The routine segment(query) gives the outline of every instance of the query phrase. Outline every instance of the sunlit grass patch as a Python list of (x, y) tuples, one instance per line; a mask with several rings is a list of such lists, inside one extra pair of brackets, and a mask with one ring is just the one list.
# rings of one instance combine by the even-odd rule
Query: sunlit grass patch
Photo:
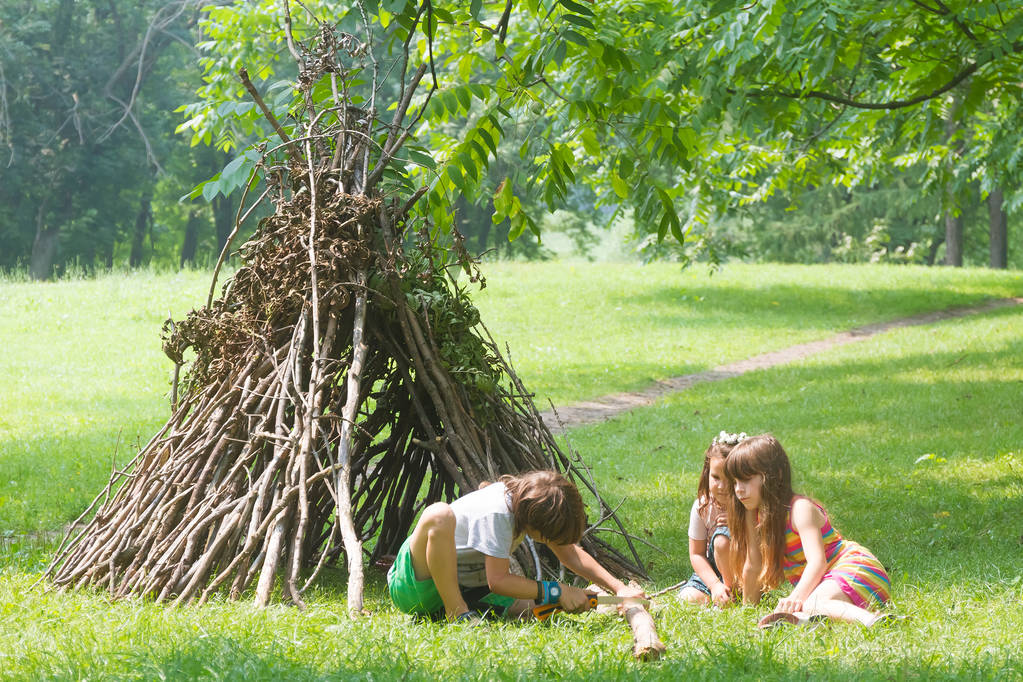
[(1001, 297), (1023, 295), (1023, 275), (1017, 272), (890, 266), (801, 266), (728, 264), (714, 274), (699, 266), (686, 270), (665, 262), (651, 265), (494, 263), (487, 266), (487, 288), (474, 295), (484, 320), (500, 341), (510, 343), (514, 364), (532, 390), (559, 403), (642, 387), (657, 379), (699, 371), (761, 353), (817, 339), (861, 325)]

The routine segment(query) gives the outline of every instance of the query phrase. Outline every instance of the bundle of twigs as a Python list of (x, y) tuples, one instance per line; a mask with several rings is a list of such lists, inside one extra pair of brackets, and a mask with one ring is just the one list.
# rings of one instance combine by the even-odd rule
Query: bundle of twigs
[[(409, 74), (382, 149), (371, 144), (378, 132), (375, 114), (351, 108), (341, 92), (327, 108), (306, 107), (301, 142), (288, 138), (242, 71), (241, 77), (284, 142), (285, 161), (274, 166), (268, 154), (262, 168), (274, 210), (240, 251), (243, 265), (225, 286), (221, 297), (166, 329), (165, 351), (180, 366), (187, 348), (195, 352), (183, 397), (169, 420), (123, 471), (118, 471), (82, 518), (96, 510), (88, 523), (73, 526), (47, 573), (58, 587), (105, 586), (114, 596), (143, 595), (178, 603), (205, 600), (222, 588), (234, 599), (254, 586), (256, 603), (266, 604), (280, 575), (284, 597), (298, 605), (323, 566), (344, 555), (347, 560), (349, 610), (362, 609), (363, 542), (375, 538), (370, 559), (396, 551), (423, 505), (472, 490), (501, 474), (549, 467), (568, 472), (596, 496), (602, 521), (611, 520), (633, 550), (630, 559), (591, 533), (584, 539), (588, 549), (620, 574), (638, 574), (643, 570), (628, 533), (599, 494), (580, 459), (563, 454), (511, 367), (505, 362), (464, 291), (448, 275), (437, 246), (413, 229), (419, 223), (408, 216), (415, 197), (389, 195), (378, 188), (381, 172), (409, 133), (401, 126), (425, 67)], [(310, 89), (322, 78), (341, 78), (345, 40), (325, 28), (313, 52), (303, 54), (300, 87)], [(455, 261), (478, 277), (474, 264), (455, 239)], [(535, 555), (530, 562), (538, 572), (553, 570)]]

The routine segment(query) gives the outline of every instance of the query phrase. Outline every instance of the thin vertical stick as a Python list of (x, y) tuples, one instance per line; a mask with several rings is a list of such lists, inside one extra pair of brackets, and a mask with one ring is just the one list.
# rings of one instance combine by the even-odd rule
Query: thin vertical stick
[(362, 612), (363, 605), (363, 575), (361, 543), (356, 532), (352, 515), (350, 478), (352, 441), (354, 436), (354, 422), (359, 405), (361, 375), (368, 347), (364, 341), (363, 334), (366, 317), (366, 287), (367, 277), (365, 271), (361, 270), (356, 273), (356, 293), (353, 326), (353, 357), (347, 376), (347, 396), (342, 415), (341, 433), (338, 460), (340, 469), (335, 478), (335, 486), (337, 493), (337, 513), (349, 570), (347, 595), (348, 599), (348, 611), (352, 616)]

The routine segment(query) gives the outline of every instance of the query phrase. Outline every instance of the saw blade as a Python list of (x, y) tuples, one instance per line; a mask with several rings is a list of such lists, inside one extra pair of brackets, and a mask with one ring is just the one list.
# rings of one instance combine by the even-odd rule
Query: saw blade
[(650, 605), (650, 600), (640, 597), (624, 597), (605, 595), (599, 595), (597, 598), (597, 604), (611, 604), (615, 605), (624, 604), (640, 605), (645, 607)]

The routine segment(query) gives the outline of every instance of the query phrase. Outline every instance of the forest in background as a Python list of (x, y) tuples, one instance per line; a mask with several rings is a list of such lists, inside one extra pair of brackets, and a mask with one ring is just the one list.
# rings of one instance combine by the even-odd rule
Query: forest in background
[[(638, 258), (699, 258), (794, 262), (914, 262), (1020, 267), (1017, 178), (1020, 149), (1010, 125), (1019, 117), (1021, 11), (1006, 3), (920, 3), (916, 15), (893, 18), (877, 15), (857, 44), (862, 58), (867, 38), (880, 40), (884, 31), (914, 35), (920, 65), (943, 49), (946, 65), (916, 77), (931, 109), (891, 108), (884, 122), (892, 129), (867, 141), (851, 124), (842, 134), (845, 148), (832, 141), (824, 162), (806, 164), (802, 181), (782, 183), (752, 200), (727, 202), (737, 191), (719, 178), (713, 186), (659, 150), (647, 175), (623, 172), (624, 160), (609, 174), (583, 156), (599, 157), (607, 148), (584, 135), (556, 194), (521, 192), (521, 211), (536, 218), (525, 231), (493, 206), (509, 176), (543, 177), (522, 153), (536, 129), (506, 124), (491, 161), (481, 165), (478, 179), (454, 200), (455, 224), (473, 251), (499, 257), (543, 257), (550, 253), (538, 239), (560, 231), (578, 254), (585, 257), (615, 221), (627, 225)], [(0, 270), (24, 270), (40, 280), (71, 269), (85, 272), (125, 267), (206, 265), (215, 261), (235, 223), (242, 179), (227, 176), (247, 172), (254, 145), (267, 134), (251, 124), (217, 132), (189, 127), (189, 104), (204, 98), (212, 67), (209, 11), (236, 3), (43, 0), (1, 0), (0, 5)], [(756, 63), (766, 30), (807, 38), (805, 22), (822, 30), (800, 48), (827, 63), (832, 79), (842, 63), (863, 84), (862, 66), (825, 38), (856, 18), (838, 2), (818, 16), (810, 3), (760, 3), (752, 9), (738, 3), (685, 3), (669, 7), (656, 3), (622, 3), (621, 16), (692, 15), (680, 75), (669, 84), (696, 97), (694, 84), (721, 83), (726, 94), (744, 86), (742, 69)], [(549, 82), (574, 83), (565, 53), (610, 32), (589, 7), (567, 0), (547, 3), (561, 11), (560, 27), (545, 38), (551, 47), (527, 64)], [(650, 222), (649, 200), (640, 190), (654, 178), (668, 190), (658, 196), (685, 228), (684, 245)], [(647, 65), (632, 53), (643, 46), (619, 31), (601, 52), (618, 56), (622, 81)], [(840, 113), (830, 121), (804, 104), (800, 114), (817, 116), (818, 127), (800, 145), (837, 134), (850, 119), (850, 102), (831, 102)], [(657, 103), (634, 113), (652, 125), (674, 116), (675, 133), (708, 125), (690, 111), (660, 112)], [(721, 137), (732, 131), (733, 103), (706, 94), (703, 108), (718, 106)], [(571, 137), (576, 124), (570, 119), (551, 117), (545, 138)], [(471, 104), (444, 117), (448, 129), (465, 128), (475, 115)], [(465, 64), (450, 58), (435, 65), (442, 77), (459, 80)], [(877, 75), (859, 93), (899, 99)], [(240, 117), (253, 103), (217, 102), (221, 118)], [(504, 3), (473, 3), (476, 17), (498, 16)], [(370, 10), (398, 15), (407, 2), (369, 2)], [(713, 211), (688, 201), (693, 194), (721, 196)], [(973, 51), (959, 65), (951, 36)], [(609, 200), (593, 189), (600, 181), (614, 188)], [(948, 234), (962, 235), (952, 254), (945, 248)], [(793, 124), (765, 108), (774, 126)], [(804, 76), (816, 62), (789, 67)], [(815, 98), (808, 84), (799, 102)]]

